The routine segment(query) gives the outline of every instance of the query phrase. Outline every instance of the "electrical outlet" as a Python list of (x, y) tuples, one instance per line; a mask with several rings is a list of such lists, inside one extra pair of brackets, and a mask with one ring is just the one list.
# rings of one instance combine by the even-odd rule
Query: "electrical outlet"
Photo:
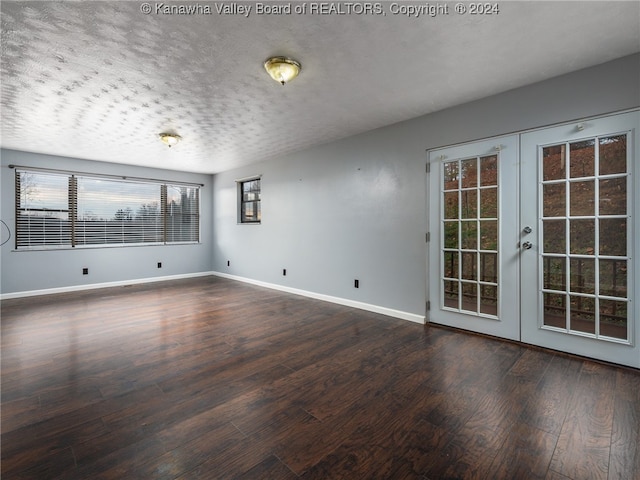
[(287, 273), (286, 269), (283, 269), (282, 273), (284, 277), (285, 276), (286, 276)]
[(82, 270), (82, 274), (84, 275), (88, 275), (89, 271), (88, 268), (84, 267)]
[(162, 263), (160, 262), (157, 263), (157, 268), (162, 268)]
[(227, 264), (228, 268), (230, 266), (230, 262), (228, 259)]
[(354, 281), (354, 286), (355, 288), (359, 288), (359, 281), (360, 280), (356, 279)]

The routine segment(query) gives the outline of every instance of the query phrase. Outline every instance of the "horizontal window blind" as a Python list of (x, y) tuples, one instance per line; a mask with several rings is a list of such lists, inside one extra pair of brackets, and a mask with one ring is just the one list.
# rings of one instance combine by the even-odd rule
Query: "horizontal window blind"
[(78, 212), (75, 231), (76, 245), (162, 243), (163, 242), (162, 221), (160, 199), (161, 185), (80, 177), (78, 181)]
[(26, 170), (16, 170), (16, 248), (34, 248), (118, 245), (143, 245), (185, 242), (194, 243), (199, 241), (199, 186), (128, 180), (118, 180), (111, 177), (104, 177), (32, 171)]
[(15, 184), (16, 200), (16, 247), (47, 246), (71, 246), (71, 226), (69, 190), (70, 177), (65, 175), (47, 174), (32, 172), (16, 172)]
[(166, 212), (165, 216), (166, 222), (165, 229), (167, 242), (199, 242), (199, 188), (186, 186), (174, 185), (166, 185), (166, 200), (164, 203), (166, 206)]

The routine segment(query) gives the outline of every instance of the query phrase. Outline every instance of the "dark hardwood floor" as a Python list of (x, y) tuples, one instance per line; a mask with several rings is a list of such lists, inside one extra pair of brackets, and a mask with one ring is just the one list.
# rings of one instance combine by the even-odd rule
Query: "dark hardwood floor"
[(305, 479), (625, 479), (640, 479), (640, 372), (437, 327), (418, 325), (384, 316), (213, 277), (3, 301), (2, 306), (2, 479)]

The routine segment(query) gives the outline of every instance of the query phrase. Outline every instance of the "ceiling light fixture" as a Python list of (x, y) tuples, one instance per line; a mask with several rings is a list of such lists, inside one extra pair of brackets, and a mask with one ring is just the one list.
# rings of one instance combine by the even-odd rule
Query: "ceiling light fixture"
[(270, 58), (264, 62), (264, 67), (271, 77), (283, 85), (298, 76), (301, 70), (301, 64), (293, 59), (278, 56)]
[(161, 141), (170, 148), (171, 147), (177, 144), (181, 139), (179, 135), (171, 133), (160, 133), (159, 136)]

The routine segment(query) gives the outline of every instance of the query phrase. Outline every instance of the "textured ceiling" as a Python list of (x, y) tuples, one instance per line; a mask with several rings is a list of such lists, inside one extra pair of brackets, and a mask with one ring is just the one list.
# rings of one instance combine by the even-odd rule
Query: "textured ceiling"
[[(3, 0), (1, 4), (1, 146), (7, 148), (113, 162), (196, 172), (215, 173), (352, 135), (640, 51), (640, 1), (610, 2), (581, 1), (561, 2), (499, 2), (499, 14), (486, 15), (456, 14), (453, 2), (436, 4), (450, 7), (447, 15), (441, 9), (436, 17), (395, 14), (390, 2), (382, 2), (381, 15), (347, 14), (348, 4), (329, 3), (334, 13), (260, 15), (255, 2), (149, 2), (152, 12), (144, 15), (143, 1), (113, 1), (15, 2)], [(284, 87), (268, 78), (262, 62), (271, 55), (289, 55), (302, 63), (302, 75)], [(179, 133), (184, 141), (169, 150), (156, 136), (165, 130)], [(189, 6), (197, 10), (192, 15), (162, 13), (163, 4)], [(217, 7), (252, 6), (250, 15), (218, 13)], [(403, 2), (416, 7), (426, 2)], [(288, 3), (262, 2), (268, 5), (284, 5)], [(318, 2), (305, 2), (308, 10)]]

